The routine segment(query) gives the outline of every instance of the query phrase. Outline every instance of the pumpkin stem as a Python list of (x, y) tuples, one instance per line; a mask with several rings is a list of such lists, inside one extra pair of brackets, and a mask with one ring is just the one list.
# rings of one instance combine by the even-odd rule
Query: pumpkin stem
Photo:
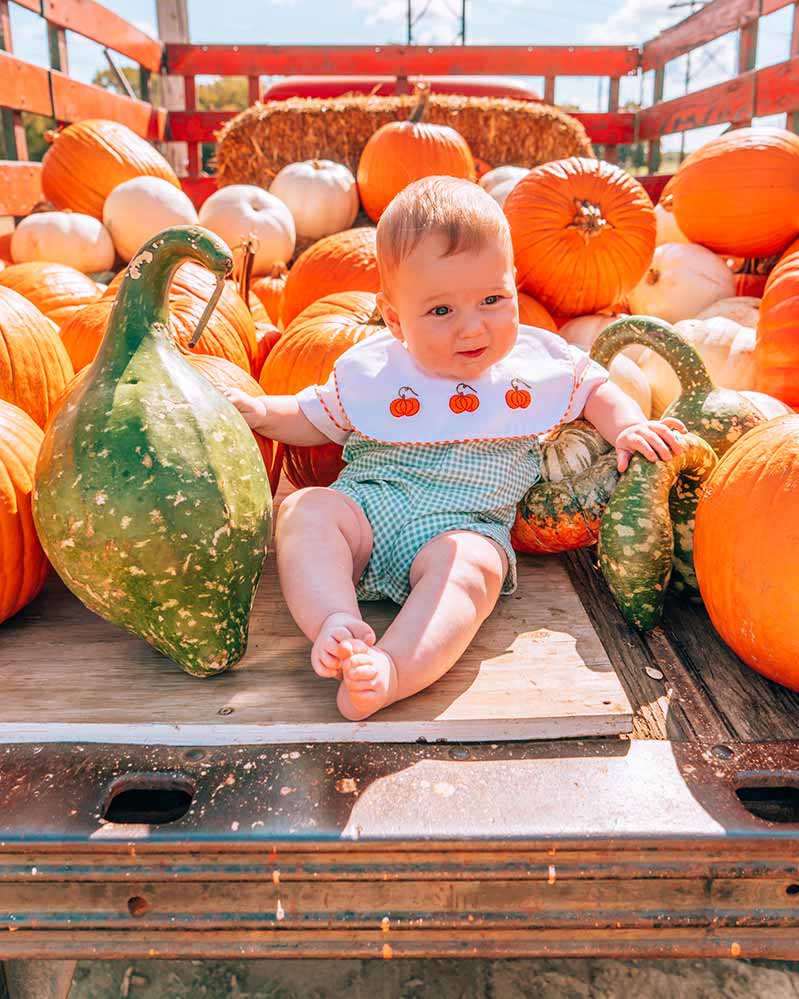
[(411, 393), (418, 398), (418, 394), (409, 386), (402, 386), (398, 391), (399, 398), (406, 399), (406, 393), (410, 392)]
[(417, 98), (417, 103), (412, 112), (408, 120), (412, 123), (417, 123), (421, 121), (426, 110), (430, 94), (429, 83), (419, 81), (415, 86), (415, 95)]
[(468, 389), (470, 392), (474, 393), (477, 391), (474, 388), (466, 383), (459, 383), (456, 388), (456, 392), (463, 396), (464, 390)]
[(695, 391), (710, 392), (716, 387), (711, 379), (704, 362), (697, 350), (670, 325), (647, 316), (629, 316), (617, 320), (609, 325), (599, 334), (590, 351), (590, 356), (600, 364), (607, 368), (614, 357), (628, 346), (637, 345), (646, 346), (665, 360), (672, 368), (679, 379), (682, 395)]
[(215, 308), (224, 289), (224, 275), (218, 275), (216, 279), (216, 285), (196, 328), (189, 342), (189, 348), (194, 348), (201, 336)]
[(602, 210), (600, 206), (585, 199), (574, 198), (574, 203), (576, 211), (572, 221), (566, 228), (577, 230), (587, 244), (591, 238), (595, 237), (601, 233), (605, 227), (613, 227), (602, 214)]
[(259, 246), (259, 242), (255, 234), (250, 234), (235, 248), (243, 250), (238, 273), (237, 283), (239, 294), (244, 301), (250, 311), (249, 296), (254, 259)]
[(374, 310), (367, 320), (367, 324), (376, 326), (385, 327), (385, 322), (379, 309), (375, 306)]

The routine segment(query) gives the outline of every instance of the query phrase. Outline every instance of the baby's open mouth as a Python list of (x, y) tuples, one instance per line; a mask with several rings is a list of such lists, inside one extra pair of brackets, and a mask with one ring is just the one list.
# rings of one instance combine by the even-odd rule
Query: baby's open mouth
[(473, 350), (465, 351), (459, 351), (459, 355), (471, 358), (478, 357), (484, 353), (487, 349), (487, 347), (482, 347)]

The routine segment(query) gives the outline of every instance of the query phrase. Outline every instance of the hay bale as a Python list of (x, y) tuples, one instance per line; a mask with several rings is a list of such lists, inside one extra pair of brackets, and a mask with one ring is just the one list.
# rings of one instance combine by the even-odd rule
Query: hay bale
[[(268, 187), (277, 172), (287, 163), (316, 158), (327, 158), (346, 164), (355, 175), (362, 149), (375, 130), (387, 122), (407, 119), (418, 100), (414, 95), (395, 96), (346, 96), (335, 98), (297, 98), (257, 103), (232, 119), (219, 131), (215, 162), (219, 186), (244, 183)], [(453, 126), (466, 139), (474, 155), (494, 166), (510, 163), (528, 167), (571, 156), (593, 156), (592, 146), (581, 122), (551, 106), (512, 99), (433, 94), (429, 98), (424, 121)]]

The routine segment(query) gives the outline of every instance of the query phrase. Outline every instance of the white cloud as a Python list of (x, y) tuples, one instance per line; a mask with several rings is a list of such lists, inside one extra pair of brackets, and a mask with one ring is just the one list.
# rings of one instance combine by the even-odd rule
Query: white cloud
[[(411, 14), (413, 25), (413, 40), (415, 44), (432, 45), (443, 45), (453, 43), (460, 30), (460, 14), (455, 5), (444, 0), (413, 0)], [(361, 10), (368, 11), (365, 24), (370, 27), (382, 25), (389, 26), (394, 29), (397, 41), (407, 39), (407, 0), (356, 0), (355, 6)]]
[(628, 44), (637, 44), (655, 37), (660, 31), (686, 17), (686, 9), (669, 10), (667, 4), (660, 0), (623, 0), (618, 9), (609, 14), (602, 22), (594, 25), (587, 31), (586, 42), (591, 43), (617, 44), (621, 38)]

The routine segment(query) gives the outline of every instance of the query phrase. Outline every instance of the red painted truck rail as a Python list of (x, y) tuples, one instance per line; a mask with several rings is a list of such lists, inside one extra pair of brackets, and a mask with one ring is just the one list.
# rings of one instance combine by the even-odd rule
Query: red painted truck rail
[[(799, 18), (796, 4), (786, 0), (712, 0), (697, 12), (642, 45), (575, 46), (520, 45), (506, 46), (306, 46), (162, 44), (92, 0), (0, 0), (0, 102), (8, 159), (0, 162), (0, 215), (24, 216), (40, 198), (40, 164), (28, 162), (21, 114), (26, 111), (55, 118), (60, 124), (90, 117), (114, 117), (148, 138), (186, 141), (188, 156), (185, 186), (197, 203), (214, 190), (214, 180), (201, 173), (201, 148), (236, 111), (198, 111), (195, 78), (201, 75), (246, 75), (250, 103), (262, 97), (261, 76), (302, 74), (303, 79), (337, 76), (412, 80), (417, 76), (469, 78), (476, 75), (544, 77), (544, 101), (554, 104), (556, 81), (563, 76), (595, 76), (609, 79), (607, 109), (596, 113), (577, 113), (601, 156), (615, 162), (620, 144), (646, 142), (650, 174), (658, 175), (661, 137), (710, 125), (744, 126), (759, 116), (788, 113), (788, 127), (799, 131)], [(164, 71), (184, 79), (185, 110), (169, 111), (69, 78), (66, 28), (126, 56), (141, 66), (143, 93), (148, 94), (150, 73)], [(727, 81), (664, 102), (665, 68), (670, 61), (733, 31), (737, 32), (737, 74)], [(47, 23), (51, 67), (44, 68), (14, 57), (8, 5), (14, 3), (40, 14)], [(759, 19), (788, 5), (795, 9), (789, 58), (779, 64), (754, 69)], [(621, 77), (654, 71), (654, 103), (636, 112), (619, 110), (619, 86)], [(643, 180), (655, 196), (662, 180)]]

